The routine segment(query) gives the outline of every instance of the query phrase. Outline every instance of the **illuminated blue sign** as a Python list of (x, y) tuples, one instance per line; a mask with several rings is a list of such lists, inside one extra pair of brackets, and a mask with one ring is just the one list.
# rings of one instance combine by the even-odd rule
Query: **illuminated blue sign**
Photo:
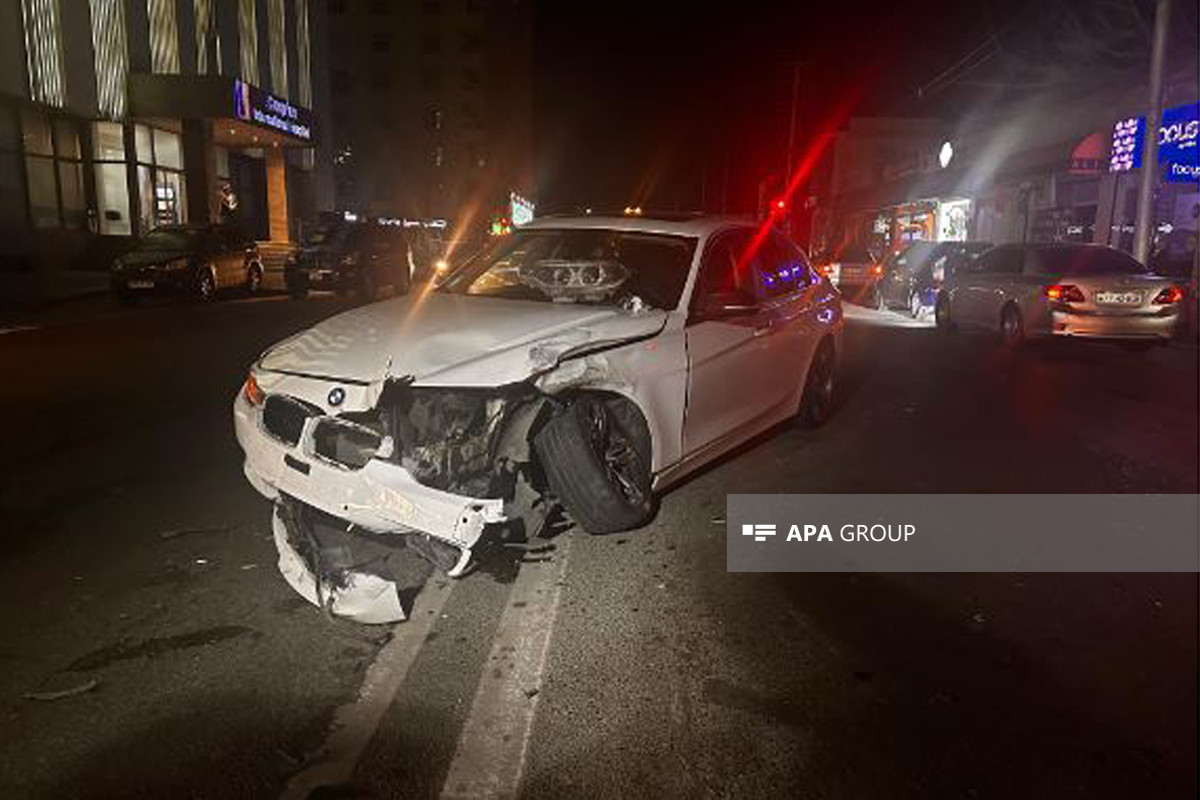
[[(1168, 182), (1193, 182), (1200, 179), (1200, 160), (1198, 156), (1198, 135), (1200, 131), (1200, 104), (1194, 103), (1163, 110), (1158, 133), (1158, 163), (1163, 166), (1163, 176)], [(1114, 125), (1109, 172), (1122, 172), (1141, 167), (1146, 124), (1145, 117), (1138, 116), (1119, 121)]]
[(1114, 126), (1110, 159), (1110, 172), (1121, 172), (1140, 167), (1144, 140), (1145, 126), (1145, 117), (1132, 117), (1117, 122)]
[(1200, 133), (1200, 104), (1194, 103), (1163, 111), (1159, 133), (1159, 144), (1158, 159), (1160, 164), (1164, 165), (1164, 179), (1173, 182), (1194, 182), (1200, 179), (1200, 159), (1198, 159), (1198, 133)]
[(293, 105), (283, 99), (259, 89), (244, 81), (234, 80), (234, 115), (239, 119), (266, 127), (305, 141), (311, 141), (312, 137), (310, 114), (308, 110)]

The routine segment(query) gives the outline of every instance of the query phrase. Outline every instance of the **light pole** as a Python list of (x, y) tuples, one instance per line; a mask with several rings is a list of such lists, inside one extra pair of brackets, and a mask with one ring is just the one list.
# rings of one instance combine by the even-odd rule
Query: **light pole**
[(1157, 181), (1158, 169), (1158, 140), (1162, 101), (1162, 87), (1166, 44), (1171, 4), (1170, 0), (1157, 0), (1151, 59), (1150, 90), (1150, 107), (1146, 122), (1140, 180), (1139, 182), (1134, 247), (1135, 258), (1144, 264), (1148, 262), (1152, 240), (1154, 187)]

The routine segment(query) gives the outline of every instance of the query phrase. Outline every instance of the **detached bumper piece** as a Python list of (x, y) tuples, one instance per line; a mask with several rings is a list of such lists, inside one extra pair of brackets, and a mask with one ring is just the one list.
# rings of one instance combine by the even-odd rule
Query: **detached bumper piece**
[(283, 494), (273, 509), (273, 537), (279, 556), (278, 567), (285, 579), (298, 594), (330, 614), (369, 624), (394, 623), (406, 619), (390, 563), (391, 558), (402, 545), (402, 538), (390, 543), (355, 530), (353, 524), (324, 513)]

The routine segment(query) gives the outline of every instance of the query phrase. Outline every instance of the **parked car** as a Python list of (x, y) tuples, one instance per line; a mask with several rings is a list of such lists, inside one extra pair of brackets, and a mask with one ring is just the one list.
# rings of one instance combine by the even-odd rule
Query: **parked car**
[(285, 264), (285, 281), (289, 294), (295, 299), (304, 299), (311, 289), (333, 290), (340, 293), (355, 292), (364, 300), (375, 300), (382, 287), (391, 286), (395, 294), (405, 294), (409, 289), (412, 273), (407, 238), (402, 228), (363, 222), (333, 221), (321, 225), (304, 244), (292, 253)]
[(938, 327), (944, 330), (966, 327), (998, 331), (1007, 345), (1016, 346), (1032, 336), (1070, 336), (1128, 340), (1141, 343), (1168, 342), (1180, 318), (1185, 292), (1175, 280), (1153, 275), (1140, 263), (1124, 252), (1100, 245), (1078, 244), (1011, 244), (994, 247), (948, 279), (938, 295), (935, 314)]
[(883, 272), (878, 254), (864, 243), (856, 242), (837, 247), (819, 260), (820, 270), (840, 292), (844, 296), (856, 303), (877, 306), (879, 302), (875, 287)]
[(310, 601), (362, 620), (394, 619), (400, 612), (383, 567), (348, 574), (346, 564), (385, 564), (388, 550), (407, 540), (457, 578), (484, 536), (535, 535), (555, 508), (563, 508), (586, 532), (603, 533), (639, 527), (652, 516), (657, 491), (792, 416), (817, 427), (832, 414), (843, 323), (839, 296), (793, 244), (773, 231), (760, 240), (756, 222), (722, 218), (587, 217), (542, 219), (494, 241), (423, 297), (396, 298), (343, 313), (269, 349), (253, 365), (232, 410), (250, 484), (275, 503), (275, 540), (286, 580)]
[(112, 291), (119, 302), (127, 304), (150, 295), (171, 293), (206, 301), (214, 299), (220, 290), (238, 287), (251, 294), (262, 288), (263, 267), (256, 243), (235, 226), (215, 224), (164, 225), (153, 229), (138, 241), (135, 247), (114, 260), (110, 272)]
[(986, 242), (933, 242), (917, 241), (909, 244), (884, 262), (882, 275), (877, 288), (880, 302), (888, 308), (903, 308), (915, 319), (933, 309), (938, 292), (946, 277), (967, 264), (992, 245)]

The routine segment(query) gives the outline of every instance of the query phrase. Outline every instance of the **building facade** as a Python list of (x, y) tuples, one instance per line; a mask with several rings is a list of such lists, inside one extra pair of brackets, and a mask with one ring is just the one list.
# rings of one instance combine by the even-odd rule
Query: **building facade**
[(336, 124), (334, 150), (337, 205), (341, 211), (372, 216), (445, 222), (469, 235), (487, 228), (497, 215), (506, 215), (511, 194), (532, 200), (533, 171), (531, 63), (532, 55), (530, 2), (522, 0), (331, 0), (329, 6), (332, 103)]
[[(1089, 94), (1045, 93), (968, 114), (952, 122), (910, 120), (902, 127), (889, 120), (854, 120), (841, 132), (831, 155), (813, 239), (832, 249), (845, 240), (870, 243), (881, 256), (913, 240), (977, 240), (993, 242), (1094, 242), (1132, 251), (1143, 141), (1145, 136), (1146, 90), (1140, 87)], [(1177, 261), (1194, 260), (1200, 211), (1200, 183), (1197, 178), (1197, 86), (1194, 71), (1169, 76), (1163, 93), (1164, 122), (1159, 131), (1160, 157), (1156, 165), (1153, 216), (1157, 252)]]
[(158, 225), (231, 219), (257, 239), (278, 242), (294, 241), (304, 224), (333, 203), (328, 151), (328, 82), (325, 73), (325, 0), (0, 0), (0, 270), (28, 273), (71, 266), (105, 268), (104, 253)]

